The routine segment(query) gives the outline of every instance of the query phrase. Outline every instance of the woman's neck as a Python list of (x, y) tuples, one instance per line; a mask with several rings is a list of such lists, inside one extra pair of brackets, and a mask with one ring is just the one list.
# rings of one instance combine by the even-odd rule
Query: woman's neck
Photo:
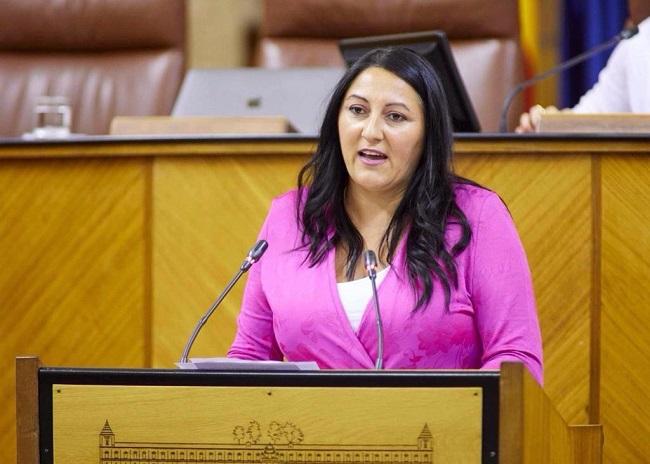
[[(379, 259), (379, 268), (384, 268), (387, 261), (387, 248), (380, 249), (380, 244), (389, 226), (398, 205), (401, 200), (401, 196), (390, 195), (379, 193), (363, 191), (353, 188), (347, 188), (344, 201), (345, 209), (351, 221), (364, 240), (363, 248), (375, 251)], [(357, 262), (354, 271), (349, 275), (346, 267), (348, 251), (344, 243), (336, 249), (336, 270), (337, 282), (347, 281), (350, 276), (352, 280), (363, 277), (365, 273), (364, 263), (361, 258)]]
[(367, 248), (372, 249), (377, 249), (381, 240), (387, 229), (403, 196), (392, 193), (388, 194), (379, 192), (370, 192), (356, 188), (349, 188), (346, 192), (345, 203), (346, 211), (352, 222), (364, 239)]

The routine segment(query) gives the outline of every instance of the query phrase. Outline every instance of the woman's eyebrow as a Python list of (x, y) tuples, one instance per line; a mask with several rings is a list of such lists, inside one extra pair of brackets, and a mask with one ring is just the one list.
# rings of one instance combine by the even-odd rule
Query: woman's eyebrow
[(366, 101), (364, 102), (368, 102), (368, 99), (362, 96), (356, 94), (352, 94), (347, 97), (346, 96), (346, 100), (353, 98), (357, 98)]
[(410, 111), (410, 108), (405, 104), (401, 102), (393, 102), (386, 104), (387, 107), (394, 106), (399, 106), (404, 108), (408, 111)]
[[(411, 111), (409, 107), (405, 104), (401, 102), (390, 102), (385, 105), (386, 107), (395, 106), (399, 106), (404, 108), (408, 111)], [(370, 101), (366, 98), (360, 95), (356, 94), (352, 94), (345, 98), (345, 100), (347, 100), (352, 98), (356, 98), (365, 101), (363, 102), (368, 102)]]

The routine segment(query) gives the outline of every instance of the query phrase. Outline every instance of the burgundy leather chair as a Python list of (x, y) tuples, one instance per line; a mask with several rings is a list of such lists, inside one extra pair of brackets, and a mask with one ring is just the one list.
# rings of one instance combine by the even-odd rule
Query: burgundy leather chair
[[(499, 116), (505, 95), (515, 84), (523, 79), (523, 58), (519, 44), (518, 0), (500, 0), (496, 1), (474, 0), (264, 0), (261, 39), (256, 50), (254, 61), (257, 65), (267, 67), (316, 66), (342, 66), (343, 62), (337, 47), (337, 40), (346, 37), (358, 37), (439, 29), (446, 32), (459, 69), (478, 115), (483, 131), (493, 132), (498, 129)], [(522, 110), (521, 98), (510, 109), (511, 128)]]
[(111, 119), (117, 115), (164, 115), (170, 113), (184, 74), (185, 0), (0, 0), (0, 136), (17, 136), (32, 129), (35, 121), (34, 106), (39, 96), (63, 96), (68, 98), (72, 107), (72, 131), (89, 134), (107, 134)]

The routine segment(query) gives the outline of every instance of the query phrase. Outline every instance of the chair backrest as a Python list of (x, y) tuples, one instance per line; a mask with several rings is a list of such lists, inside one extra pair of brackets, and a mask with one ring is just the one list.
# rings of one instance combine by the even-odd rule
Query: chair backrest
[(34, 109), (37, 99), (42, 96), (66, 96), (72, 107), (72, 132), (91, 134), (107, 134), (112, 117), (119, 115), (164, 115), (170, 112), (184, 74), (185, 0), (141, 0), (135, 1), (113, 0), (0, 0), (0, 121), (0, 136), (17, 136), (32, 129), (35, 122)]
[[(515, 84), (523, 79), (523, 58), (519, 44), (518, 0), (485, 1), (478, 0), (264, 0), (261, 38), (253, 61), (258, 65), (268, 67), (313, 66), (343, 66), (343, 61), (338, 50), (337, 41), (341, 38), (421, 31), (438, 29), (446, 32), (459, 69), (479, 117), (483, 131), (496, 131), (504, 97)], [(517, 117), (523, 105), (518, 99), (511, 110), (511, 122)]]

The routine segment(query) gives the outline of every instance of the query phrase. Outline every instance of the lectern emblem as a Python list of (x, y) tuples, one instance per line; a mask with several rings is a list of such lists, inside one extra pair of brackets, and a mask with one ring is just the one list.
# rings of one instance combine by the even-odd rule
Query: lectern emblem
[(285, 463), (289, 462), (298, 464), (338, 462), (354, 464), (361, 463), (433, 463), (433, 452), (432, 435), (426, 423), (412, 444), (328, 444), (307, 442), (301, 429), (293, 423), (273, 421), (265, 427), (255, 420), (234, 426), (228, 441), (213, 443), (173, 443), (118, 441), (107, 419), (99, 435), (99, 464), (139, 464), (143, 462), (170, 463), (186, 462), (199, 463)]

